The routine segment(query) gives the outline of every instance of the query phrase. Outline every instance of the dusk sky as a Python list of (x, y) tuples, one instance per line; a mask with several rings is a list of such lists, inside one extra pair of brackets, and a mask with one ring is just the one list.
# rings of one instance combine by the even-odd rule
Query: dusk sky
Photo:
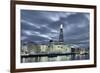
[(28, 10), (21, 10), (21, 39), (22, 43), (27, 42), (28, 42), (32, 41), (40, 44), (41, 43), (46, 44), (44, 43), (48, 43), (50, 39), (57, 41), (59, 40), (59, 34), (60, 28), (60, 24), (63, 24), (64, 28), (63, 26), (64, 38), (64, 43), (69, 44), (73, 44), (77, 45), (81, 47), (89, 47), (89, 29), (90, 15), (89, 13), (85, 13), (71, 12), (49, 11), (44, 11)]

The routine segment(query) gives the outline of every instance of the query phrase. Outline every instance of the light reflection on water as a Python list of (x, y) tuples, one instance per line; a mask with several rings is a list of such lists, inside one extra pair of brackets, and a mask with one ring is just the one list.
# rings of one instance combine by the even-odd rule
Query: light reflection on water
[(45, 62), (58, 61), (63, 61), (76, 60), (85, 60), (89, 59), (89, 54), (81, 54), (83, 55), (77, 54), (73, 54), (75, 55), (71, 55), (65, 56), (66, 55), (62, 56), (50, 57), (44, 56), (46, 57), (33, 57), (29, 58), (31, 57), (26, 58), (22, 58), (21, 61), (23, 63), (37, 62)]

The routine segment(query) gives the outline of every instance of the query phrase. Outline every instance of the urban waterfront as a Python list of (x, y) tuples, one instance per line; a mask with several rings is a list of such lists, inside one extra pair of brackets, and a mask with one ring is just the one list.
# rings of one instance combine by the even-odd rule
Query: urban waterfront
[[(25, 55), (21, 56), (21, 62), (24, 63), (37, 62), (46, 62), (59, 61), (67, 61), (80, 60), (88, 60), (89, 58), (89, 53), (84, 53), (86, 54), (52, 54), (44, 55), (42, 54), (41, 56), (37, 55)], [(58, 55), (58, 56), (57, 57), (57, 55)]]
[(45, 44), (38, 44), (34, 42), (29, 42), (22, 44), (21, 49), (21, 63), (25, 63), (36, 62), (44, 62), (59, 61), (67, 61), (71, 60), (69, 61), (74, 60), (85, 60), (89, 59), (89, 47), (85, 48), (81, 48), (80, 46), (73, 44), (66, 44), (64, 41), (63, 30), (63, 26), (61, 23), (60, 27), (59, 36), (59, 40), (50, 40)]
[(89, 31), (90, 25), (90, 13), (80, 12), (55, 11), (30, 10), (21, 10), (21, 41), (20, 55), (21, 63), (41, 62), (66, 61), (84, 60), (88, 60), (90, 55), (90, 35), (89, 37), (90, 33)]

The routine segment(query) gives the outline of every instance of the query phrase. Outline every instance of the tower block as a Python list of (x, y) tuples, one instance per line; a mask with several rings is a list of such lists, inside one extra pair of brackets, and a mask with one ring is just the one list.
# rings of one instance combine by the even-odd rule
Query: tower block
[(63, 44), (64, 43), (63, 32), (63, 25), (61, 23), (60, 28), (59, 39), (59, 44)]

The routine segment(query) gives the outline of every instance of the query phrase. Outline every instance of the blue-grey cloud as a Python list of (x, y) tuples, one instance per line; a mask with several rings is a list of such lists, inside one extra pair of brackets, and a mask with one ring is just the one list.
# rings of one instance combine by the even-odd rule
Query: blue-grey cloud
[(60, 28), (59, 30), (60, 24), (63, 24), (64, 28), (63, 27), (64, 33), (63, 32), (64, 36), (64, 42), (67, 44), (73, 44), (83, 47), (89, 47), (89, 28), (90, 14), (88, 13), (84, 13), (72, 12), (68, 12), (52, 11), (44, 11), (28, 10), (21, 10), (21, 38), (22, 42), (26, 41), (28, 41), (26, 42), (31, 41), (39, 43), (49, 43), (47, 42), (51, 39), (56, 40), (58, 41), (59, 35)]

